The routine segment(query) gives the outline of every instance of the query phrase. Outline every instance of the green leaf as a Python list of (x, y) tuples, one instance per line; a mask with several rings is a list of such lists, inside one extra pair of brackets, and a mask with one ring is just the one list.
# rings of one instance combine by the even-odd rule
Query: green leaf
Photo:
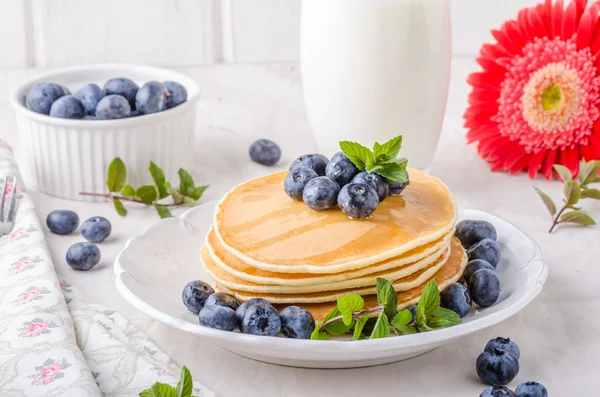
[(349, 325), (347, 325), (342, 321), (335, 322), (330, 324), (325, 328), (328, 333), (334, 335), (343, 335), (349, 332), (349, 331), (352, 327), (354, 325), (354, 321), (353, 319)]
[(168, 189), (173, 199), (174, 204), (181, 204), (183, 201), (184, 195), (183, 195), (178, 191), (175, 189), (171, 187), (168, 188)]
[(193, 192), (195, 188), (193, 179), (189, 173), (181, 167), (178, 171), (178, 174), (180, 178), (180, 182), (179, 193), (185, 196), (189, 196)]
[(443, 308), (439, 308), (434, 315), (427, 318), (427, 326), (433, 329), (440, 329), (454, 326), (460, 324), (462, 321), (459, 315), (451, 310)]
[(596, 189), (586, 189), (581, 192), (581, 197), (584, 198), (590, 198), (598, 200), (600, 200), (600, 190)]
[(155, 187), (151, 185), (140, 186), (136, 191), (136, 195), (142, 202), (146, 203), (150, 203), (154, 202), (157, 198), (157, 192)]
[(317, 324), (311, 335), (310, 339), (313, 340), (330, 340), (330, 338), (328, 334), (324, 332), (320, 332), (321, 326), (321, 324)]
[(178, 397), (175, 389), (170, 385), (157, 382), (149, 389), (143, 391), (138, 395), (141, 397)]
[(154, 206), (161, 219), (172, 217), (172, 215), (168, 207), (164, 206), (161, 206), (155, 203)]
[(579, 176), (579, 180), (581, 185), (585, 185), (596, 182), (598, 178), (598, 175), (600, 171), (600, 160), (593, 160), (588, 162), (584, 162), (580, 169)]
[(392, 157), (396, 157), (398, 154), (401, 147), (402, 141), (402, 135), (400, 135), (391, 139), (382, 145), (375, 143), (373, 153), (374, 157), (376, 158), (383, 154)]
[(153, 162), (151, 160), (149, 168), (149, 171), (152, 177), (158, 191), (159, 199), (162, 199), (168, 196), (169, 194), (167, 190), (165, 176), (163, 170)]
[(182, 369), (180, 376), (180, 380), (176, 387), (177, 397), (191, 397), (193, 389), (193, 382), (192, 377), (188, 369), (184, 366)]
[(415, 327), (406, 325), (400, 325), (396, 327), (394, 327), (403, 333), (404, 334), (413, 334), (417, 332), (417, 330)]
[(382, 311), (380, 313), (374, 328), (371, 334), (370, 339), (384, 338), (390, 335), (390, 326), (389, 321), (385, 313)]
[(188, 196), (184, 196), (183, 199), (183, 204), (189, 207), (193, 207), (197, 205), (197, 201), (192, 198)]
[(383, 278), (377, 278), (377, 289), (376, 287), (377, 295), (377, 299), (379, 304), (384, 306), (385, 311), (388, 318), (392, 318), (396, 315), (397, 311), (397, 295), (394, 289), (393, 285), (393, 281), (387, 280)]
[(545, 193), (536, 187), (534, 187), (535, 190), (542, 200), (543, 201), (551, 216), (555, 215), (557, 210), (555, 204), (551, 198)]
[(375, 172), (386, 179), (387, 183), (402, 182), (407, 182), (406, 172), (405, 171), (407, 166), (403, 166), (397, 163), (389, 163), (382, 166), (378, 165), (375, 171), (372, 169), (367, 169), (368, 172)]
[(409, 310), (405, 309), (397, 314), (393, 319), (391, 323), (394, 327), (399, 328), (400, 326), (404, 326), (407, 325), (412, 322), (413, 318), (412, 314)]
[(114, 197), (113, 198), (113, 203), (115, 208), (117, 212), (121, 217), (125, 217), (127, 214), (128, 213), (122, 202), (118, 198)]
[(135, 195), (135, 190), (131, 185), (127, 184), (128, 185), (125, 185), (121, 191), (121, 194), (125, 197), (134, 197)]
[(335, 307), (325, 316), (322, 322), (324, 323), (330, 320), (335, 317), (342, 315), (337, 307)]
[(358, 143), (354, 142), (346, 141), (342, 141), (340, 144), (340, 148), (344, 153), (356, 166), (359, 170), (364, 171), (367, 162), (370, 157), (372, 162), (372, 154), (370, 150), (364, 146)]
[(196, 187), (192, 193), (190, 195), (191, 198), (197, 201), (198, 200), (202, 197), (203, 193), (208, 189), (209, 185), (203, 185), (205, 186)]
[(365, 314), (356, 320), (356, 321), (353, 334), (353, 339), (358, 341), (361, 337), (364, 326), (366, 323), (368, 319), (368, 315)]
[(121, 159), (117, 157), (111, 163), (108, 168), (107, 183), (108, 190), (111, 192), (120, 192), (123, 188), (125, 184), (127, 176), (126, 166)]
[(590, 216), (583, 212), (579, 211), (572, 211), (565, 213), (561, 216), (560, 221), (561, 222), (573, 223), (584, 226), (592, 226), (596, 224), (596, 223)]
[(352, 314), (359, 311), (364, 307), (364, 302), (363, 298), (359, 295), (355, 294), (349, 294), (338, 298), (337, 303), (337, 307), (340, 312), (342, 316), (343, 323), (348, 326), (352, 323), (353, 319)]
[(384, 278), (377, 278), (376, 281), (376, 291), (378, 304), (382, 305), (386, 304), (388, 299), (389, 289), (387, 286), (392, 284), (392, 281), (387, 280)]
[(435, 280), (431, 280), (426, 286), (423, 291), (419, 300), (417, 308), (417, 312), (419, 311), (419, 307), (423, 307), (424, 314), (427, 317), (434, 315), (439, 307), (440, 303), (440, 296), (437, 284), (436, 284)]
[(553, 167), (559, 175), (562, 180), (562, 181), (566, 182), (572, 180), (572, 174), (570, 170), (563, 166), (556, 163)]
[(573, 205), (577, 203), (581, 197), (581, 189), (579, 183), (575, 180), (570, 180), (565, 183), (564, 188), (565, 201), (567, 205)]

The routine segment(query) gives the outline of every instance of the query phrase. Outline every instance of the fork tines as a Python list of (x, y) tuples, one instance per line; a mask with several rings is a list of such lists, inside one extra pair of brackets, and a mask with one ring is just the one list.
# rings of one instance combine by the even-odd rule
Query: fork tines
[[(17, 193), (16, 194), (17, 184), (17, 178), (13, 177), (7, 176), (2, 187), (2, 194), (0, 200), (0, 223), (4, 222), (13, 223), (15, 214)], [(10, 201), (6, 217), (4, 217), (4, 205), (7, 199), (9, 196)], [(8, 191), (9, 183), (10, 178), (12, 181), (12, 186), (9, 193)]]

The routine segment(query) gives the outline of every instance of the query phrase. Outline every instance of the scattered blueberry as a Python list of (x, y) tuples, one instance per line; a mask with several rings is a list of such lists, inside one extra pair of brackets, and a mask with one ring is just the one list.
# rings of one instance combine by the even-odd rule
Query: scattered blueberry
[(79, 242), (71, 246), (67, 251), (66, 258), (68, 265), (77, 270), (89, 270), (99, 263), (101, 256), (100, 250), (95, 244), (86, 242)]
[(74, 96), (79, 100), (83, 107), (86, 115), (95, 115), (95, 111), (98, 103), (105, 95), (105, 93), (98, 85), (94, 84), (87, 84), (78, 90)]
[(46, 223), (51, 232), (57, 234), (62, 235), (66, 235), (70, 234), (77, 228), (79, 224), (79, 220), (78, 216), (74, 211), (66, 210), (55, 210), (48, 214), (46, 221)]
[(481, 307), (488, 307), (494, 304), (498, 299), (500, 292), (500, 282), (495, 272), (488, 269), (480, 269), (475, 272), (468, 281), (470, 295), (473, 302), (474, 302)]
[(124, 97), (128, 101), (131, 108), (135, 107), (135, 101), (139, 86), (131, 80), (126, 78), (112, 78), (106, 82), (103, 88), (106, 95), (119, 95)]
[(222, 292), (215, 292), (207, 298), (205, 303), (205, 307), (214, 305), (228, 307), (235, 311), (240, 305), (238, 299), (234, 296), (230, 294)]
[(526, 382), (520, 384), (515, 390), (518, 397), (548, 397), (548, 392), (546, 388), (541, 384), (537, 382), (530, 381)]
[(105, 218), (101, 217), (93, 217), (86, 220), (82, 225), (81, 231), (84, 238), (89, 241), (93, 243), (99, 243), (103, 241), (110, 235), (111, 231), (111, 225), (109, 221)]
[(494, 386), (492, 387), (487, 389), (479, 395), (481, 396), (479, 397), (519, 397), (517, 394), (504, 386)]
[(185, 286), (182, 292), (182, 299), (184, 304), (191, 312), (195, 314), (199, 314), (200, 310), (204, 307), (206, 301), (209, 296), (215, 293), (214, 289), (208, 284), (200, 280), (196, 280), (189, 283)]
[(415, 321), (416, 319), (416, 314), (417, 304), (414, 304), (407, 308), (407, 310), (409, 310), (413, 316), (413, 320), (411, 321)]
[(295, 200), (302, 201), (303, 192), (306, 185), (309, 181), (313, 179), (318, 177), (317, 173), (313, 170), (309, 168), (304, 166), (300, 166), (295, 168), (290, 171), (284, 181), (284, 188), (289, 197)]
[(270, 305), (258, 303), (247, 308), (241, 323), (241, 330), (243, 333), (263, 336), (277, 336), (281, 330), (281, 321), (277, 310)]
[(280, 312), (281, 326), (281, 332), (286, 338), (301, 339), (310, 339), (311, 334), (315, 328), (315, 322), (310, 312), (298, 306), (288, 306)]
[(467, 253), (469, 261), (477, 259), (481, 259), (486, 261), (491, 264), (495, 269), (500, 260), (501, 254), (501, 250), (497, 242), (493, 240), (489, 239), (484, 239), (467, 249)]
[(204, 326), (225, 331), (233, 331), (238, 325), (238, 320), (235, 311), (229, 307), (223, 306), (205, 306), (200, 310), (199, 317), (199, 323)]
[(496, 230), (492, 224), (486, 221), (472, 220), (463, 220), (456, 225), (455, 235), (462, 243), (463, 247), (468, 248), (484, 239), (497, 240), (497, 234)]
[(501, 350), (494, 349), (490, 351), (485, 351), (478, 356), (476, 364), (476, 370), (479, 377), (483, 382), (492, 385), (505, 385), (512, 381), (515, 378), (519, 371), (519, 363), (517, 358), (511, 354)]
[(51, 107), (54, 101), (66, 94), (62, 86), (54, 83), (41, 83), (32, 88), (27, 95), (25, 102), (27, 108), (35, 112), (48, 115), (50, 112)]
[(338, 152), (333, 156), (331, 160), (327, 165), (325, 175), (335, 181), (342, 187), (350, 182), (359, 172), (358, 168), (352, 162), (343, 152)]
[(440, 306), (444, 308), (452, 310), (462, 318), (466, 316), (469, 312), (471, 307), (471, 298), (468, 289), (464, 285), (457, 283), (452, 283), (440, 295)]
[(166, 110), (166, 89), (163, 84), (157, 81), (151, 81), (144, 84), (137, 92), (135, 98), (135, 109), (145, 114), (150, 114), (160, 112)]
[(128, 117), (131, 111), (130, 105), (126, 98), (120, 95), (108, 95), (100, 100), (96, 108), (96, 117), (99, 119), (118, 119)]
[(486, 261), (481, 259), (476, 259), (469, 262), (468, 263), (463, 273), (463, 277), (466, 283), (468, 284), (471, 277), (477, 270), (484, 269), (495, 271), (494, 267)]
[(266, 299), (260, 298), (252, 298), (250, 299), (245, 301), (237, 308), (236, 313), (237, 317), (241, 324), (244, 315), (249, 307), (254, 305), (257, 304), (263, 304), (270, 305), (270, 301), (269, 303)]
[(364, 184), (359, 184), (351, 183), (342, 188), (338, 196), (338, 205), (343, 212), (347, 214), (351, 218), (366, 218), (370, 217), (377, 207), (378, 203), (378, 199), (377, 194), (371, 186)]
[(281, 157), (281, 150), (277, 144), (267, 139), (259, 139), (251, 144), (249, 150), (249, 154), (252, 160), (262, 165), (271, 166), (277, 163)]
[(520, 358), (520, 349), (518, 345), (513, 341), (508, 338), (498, 337), (497, 338), (490, 340), (486, 345), (484, 349), (486, 351), (494, 349), (506, 351), (514, 356), (518, 359)]
[(389, 192), (389, 185), (385, 179), (377, 174), (373, 173), (369, 173), (365, 171), (359, 173), (352, 179), (351, 183), (363, 183), (371, 186), (376, 192), (380, 203), (388, 196)]
[(311, 179), (305, 186), (302, 197), (304, 202), (313, 210), (317, 211), (329, 209), (335, 207), (340, 189), (339, 185), (334, 181), (325, 176), (322, 176)]
[(389, 195), (393, 196), (397, 196), (401, 195), (401, 194), (410, 183), (409, 175), (407, 171), (405, 171), (406, 177), (406, 182), (394, 182), (390, 184), (389, 185)]
[(307, 154), (299, 157), (290, 165), (289, 170), (302, 166), (310, 168), (316, 172), (320, 176), (325, 176), (326, 172), (326, 167), (329, 161), (325, 156), (318, 154)]
[(177, 106), (183, 103), (187, 100), (187, 92), (186, 88), (182, 85), (176, 82), (170, 81), (164, 81), (163, 84), (169, 94), (167, 97), (167, 108), (169, 109)]

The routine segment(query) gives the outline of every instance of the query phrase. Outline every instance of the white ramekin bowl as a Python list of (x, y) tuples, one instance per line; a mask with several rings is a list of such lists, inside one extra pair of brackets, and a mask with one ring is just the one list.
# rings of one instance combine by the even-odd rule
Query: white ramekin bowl
[[(106, 193), (106, 172), (109, 164), (115, 157), (119, 157), (127, 164), (128, 182), (133, 185), (151, 184), (152, 180), (147, 168), (151, 160), (163, 169), (167, 177), (176, 180), (179, 167), (192, 168), (193, 157), (196, 105), (199, 98), (199, 89), (194, 79), (177, 72), (156, 67), (122, 64), (107, 64), (65, 68), (41, 75), (24, 83), (11, 93), (10, 101), (16, 112), (21, 152), (23, 177), (28, 187), (53, 196), (77, 200), (94, 200), (78, 194), (83, 191)], [(139, 86), (148, 81), (175, 81), (185, 86), (188, 93), (188, 101), (176, 107), (159, 113), (118, 120), (75, 120), (55, 118), (33, 112), (25, 107), (25, 98), (31, 88), (41, 82), (54, 82), (64, 85), (73, 92), (88, 83), (96, 83), (102, 87), (105, 81), (114, 77), (124, 77), (134, 80)]]

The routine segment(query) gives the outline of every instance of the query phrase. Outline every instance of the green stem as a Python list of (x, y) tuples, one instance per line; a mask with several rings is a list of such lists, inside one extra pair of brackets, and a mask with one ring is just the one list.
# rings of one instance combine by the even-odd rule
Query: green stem
[[(104, 194), (101, 193), (83, 192), (78, 193), (83, 196), (102, 197), (108, 199), (116, 198), (123, 201), (127, 201), (142, 204), (149, 206), (155, 203), (150, 203), (144, 202), (137, 198), (133, 197), (127, 197), (116, 195), (110, 193)], [(157, 206), (166, 207), (175, 207), (181, 205), (176, 203), (162, 204), (156, 203)]]
[[(353, 313), (352, 316), (354, 319), (358, 319), (364, 315), (368, 315), (372, 314), (377, 313), (384, 309), (384, 305), (379, 305), (373, 308)], [(340, 315), (341, 316), (334, 317), (325, 322), (321, 325), (321, 329), (324, 329), (329, 325), (336, 322), (341, 321), (342, 321), (342, 316)]]
[(549, 233), (552, 233), (556, 226), (560, 224), (561, 223), (559, 220), (564, 211), (569, 207), (566, 204), (558, 213), (556, 217), (554, 219), (551, 228), (549, 229)]

